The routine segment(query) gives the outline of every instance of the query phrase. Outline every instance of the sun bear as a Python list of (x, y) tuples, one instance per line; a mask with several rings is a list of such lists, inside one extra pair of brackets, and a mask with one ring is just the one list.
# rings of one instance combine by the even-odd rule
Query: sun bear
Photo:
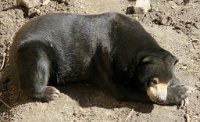
[(17, 82), (23, 93), (33, 98), (45, 101), (50, 101), (58, 97), (60, 92), (53, 84), (59, 84), (76, 81), (82, 82), (87, 81), (96, 83), (99, 86), (107, 90), (115, 97), (120, 100), (129, 100), (145, 102), (154, 102), (160, 104), (167, 104), (186, 105), (189, 89), (185, 86), (181, 84), (174, 74), (174, 69), (178, 59), (168, 51), (160, 47), (153, 37), (148, 33), (144, 29), (139, 22), (119, 13), (107, 13), (96, 15), (80, 15), (60, 13), (55, 13), (38, 17), (26, 23), (16, 34), (10, 49), (10, 69), (13, 80)]

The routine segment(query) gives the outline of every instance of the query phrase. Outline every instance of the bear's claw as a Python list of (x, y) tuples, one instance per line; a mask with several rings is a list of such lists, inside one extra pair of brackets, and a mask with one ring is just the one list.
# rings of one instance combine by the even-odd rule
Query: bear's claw
[(59, 97), (60, 93), (61, 92), (57, 89), (51, 86), (47, 86), (43, 94), (43, 96), (42, 100), (45, 101), (49, 102), (50, 101), (54, 100)]
[(192, 92), (193, 94), (194, 89), (191, 87), (183, 85), (174, 85), (176, 86), (172, 86), (168, 88), (167, 104), (174, 104), (178, 105), (178, 108), (182, 108), (186, 107), (189, 103), (188, 95), (189, 96)]

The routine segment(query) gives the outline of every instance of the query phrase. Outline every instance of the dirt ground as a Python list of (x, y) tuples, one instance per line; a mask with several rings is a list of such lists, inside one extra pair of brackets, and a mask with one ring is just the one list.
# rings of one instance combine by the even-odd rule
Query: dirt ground
[[(0, 81), (0, 121), (5, 122), (9, 121), (16, 122), (66, 122), (70, 121), (77, 122), (79, 121), (84, 122), (94, 122), (98, 121), (105, 122), (167, 122), (183, 122), (185, 121), (200, 122), (200, 40), (200, 0), (191, 0), (188, 4), (184, 5), (181, 0), (151, 0), (152, 9), (149, 13), (143, 14), (127, 14), (127, 16), (138, 19), (148, 32), (159, 42), (161, 46), (170, 51), (179, 58), (179, 62), (176, 68), (176, 74), (183, 83), (193, 87), (197, 90), (188, 98), (190, 103), (186, 109), (179, 109), (175, 106), (163, 106), (155, 104), (149, 104), (133, 102), (120, 102), (116, 100), (91, 84), (81, 83), (75, 83), (60, 87), (59, 88), (62, 93), (60, 97), (56, 100), (48, 103), (44, 103), (32, 100), (24, 96), (18, 90), (14, 82), (9, 80), (4, 81)], [(54, 0), (47, 5), (37, 7), (28, 11), (26, 9), (16, 6), (15, 0), (0, 0), (0, 68), (3, 69), (8, 65), (8, 51), (14, 35), (21, 26), (29, 20), (35, 17), (48, 13), (59, 12), (85, 14), (94, 14), (112, 11), (118, 12), (126, 14), (127, 7), (133, 6), (136, 3), (125, 0), (72, 0), (64, 3)], [(7, 105), (3, 104), (3, 100)]]

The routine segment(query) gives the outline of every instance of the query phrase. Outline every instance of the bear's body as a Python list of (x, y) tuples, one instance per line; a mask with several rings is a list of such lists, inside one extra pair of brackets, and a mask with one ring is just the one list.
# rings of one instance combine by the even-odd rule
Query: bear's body
[[(179, 101), (170, 99), (172, 101), (167, 101), (167, 97), (173, 98), (173, 96), (167, 96), (167, 90), (171, 84), (179, 85), (179, 82), (174, 75), (174, 66), (177, 60), (172, 54), (160, 47), (157, 43), (143, 28), (138, 22), (118, 13), (107, 13), (99, 15), (78, 15), (57, 13), (59, 14), (51, 14), (36, 18), (26, 24), (17, 32), (11, 47), (10, 56), (10, 65), (13, 78), (18, 82), (20, 87), (24, 93), (31, 97), (44, 100), (49, 101), (58, 96), (59, 92), (57, 89), (49, 85), (69, 82), (74, 81), (88, 81), (97, 83), (101, 86), (111, 91), (115, 97), (143, 101), (149, 100), (144, 96), (148, 96), (153, 101), (159, 103), (179, 103), (187, 97), (185, 96), (180, 98)], [(156, 84), (161, 84), (161, 89), (157, 89), (155, 94), (151, 88), (156, 88)], [(145, 95), (143, 96), (138, 95), (138, 92), (133, 91), (139, 91)], [(151, 81), (153, 81), (153, 87), (149, 88), (152, 86)], [(185, 89), (184, 95), (187, 91)], [(147, 91), (147, 94), (143, 91)]]

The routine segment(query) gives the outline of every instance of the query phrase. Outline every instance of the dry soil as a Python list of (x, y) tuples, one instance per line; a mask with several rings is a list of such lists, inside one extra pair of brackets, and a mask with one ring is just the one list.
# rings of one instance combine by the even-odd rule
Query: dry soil
[[(120, 102), (108, 95), (91, 84), (81, 83), (68, 84), (59, 88), (62, 93), (60, 97), (56, 100), (48, 103), (44, 103), (31, 100), (20, 93), (16, 87), (15, 82), (10, 80), (0, 81), (0, 121), (5, 122), (9, 121), (16, 122), (66, 122), (71, 121), (75, 122), (79, 121), (84, 122), (98, 122), (96, 121), (107, 122), (169, 122), (200, 121), (200, 58), (200, 0), (191, 0), (188, 4), (184, 5), (181, 0), (151, 0), (152, 10), (145, 14), (127, 14), (127, 16), (138, 19), (148, 32), (158, 41), (161, 46), (170, 51), (179, 58), (179, 62), (176, 68), (176, 74), (182, 83), (193, 87), (197, 90), (188, 98), (190, 103), (186, 109), (179, 109), (175, 106), (163, 106), (155, 104), (149, 104), (133, 102)], [(119, 12), (125, 15), (127, 7), (134, 6), (135, 2), (124, 0), (72, 0), (64, 3), (54, 0), (45, 6), (39, 6), (33, 9), (28, 10), (17, 6), (14, 0), (0, 0), (0, 68), (3, 69), (8, 65), (8, 53), (9, 47), (13, 40), (13, 36), (22, 25), (33, 18), (49, 13), (59, 12), (85, 14), (96, 14), (111, 11)], [(7, 105), (3, 104), (3, 100)], [(2, 78), (4, 75), (0, 74)]]

